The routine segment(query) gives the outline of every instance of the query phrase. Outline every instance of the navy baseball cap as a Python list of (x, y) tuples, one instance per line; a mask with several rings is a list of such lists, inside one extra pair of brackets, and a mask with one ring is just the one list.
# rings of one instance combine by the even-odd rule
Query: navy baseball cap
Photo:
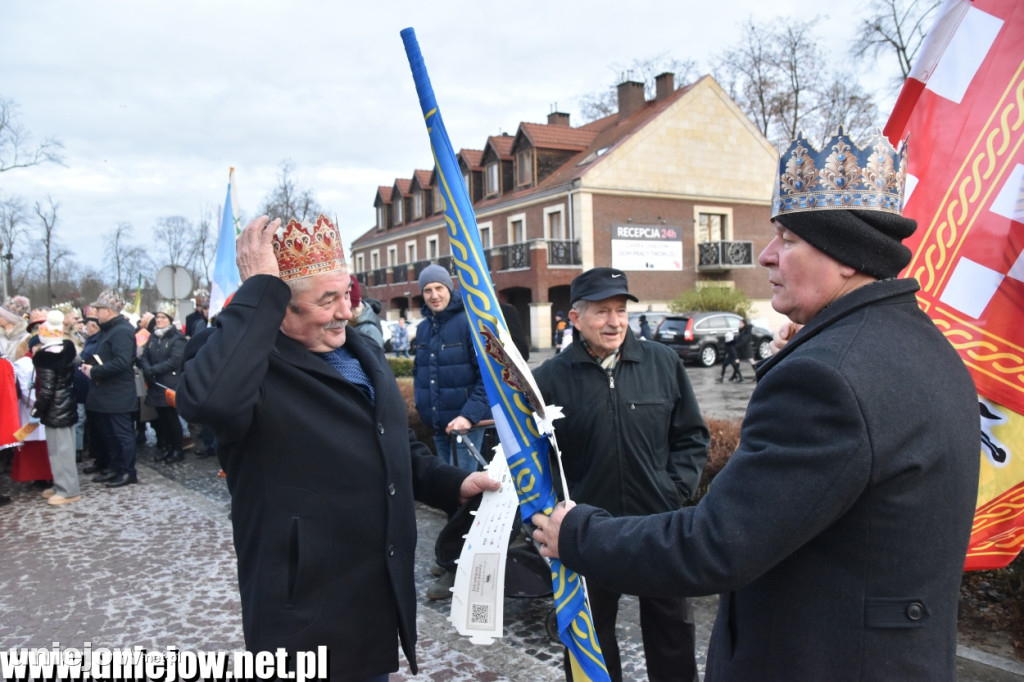
[(627, 277), (622, 271), (607, 267), (596, 267), (581, 274), (572, 281), (570, 291), (570, 305), (578, 300), (599, 301), (618, 296), (625, 296), (634, 302), (638, 302), (637, 298), (629, 293)]

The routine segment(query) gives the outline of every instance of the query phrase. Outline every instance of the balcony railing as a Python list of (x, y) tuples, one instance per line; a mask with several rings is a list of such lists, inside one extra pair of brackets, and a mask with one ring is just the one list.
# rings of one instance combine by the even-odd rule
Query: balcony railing
[(379, 286), (387, 284), (387, 268), (379, 268), (371, 271), (370, 274), (370, 286)]
[(501, 269), (505, 270), (520, 269), (525, 269), (529, 268), (531, 263), (530, 254), (530, 247), (529, 243), (515, 243), (501, 246), (502, 260), (502, 264)]
[(582, 265), (579, 242), (575, 240), (548, 240), (548, 265)]
[(698, 260), (697, 267), (698, 271), (722, 271), (740, 268), (749, 268), (754, 266), (753, 245), (751, 241), (715, 241), (698, 243)]
[(408, 266), (407, 262), (402, 264), (393, 265), (393, 283), (404, 283), (408, 281)]

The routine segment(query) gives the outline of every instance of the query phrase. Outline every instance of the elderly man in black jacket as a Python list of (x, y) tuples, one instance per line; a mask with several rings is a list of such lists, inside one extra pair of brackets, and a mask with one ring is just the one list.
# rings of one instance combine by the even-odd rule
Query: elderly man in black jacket
[(134, 372), (136, 345), (134, 325), (120, 314), (125, 301), (115, 292), (109, 290), (100, 294), (97, 300), (90, 304), (99, 323), (99, 337), (88, 353), (83, 353), (82, 371), (91, 379), (86, 405), (93, 423), (91, 434), (97, 440), (90, 447), (105, 450), (105, 455), (97, 455), (97, 461), (109, 460), (109, 468), (93, 477), (93, 482), (105, 482), (108, 487), (119, 487), (137, 482), (135, 438), (133, 415), (139, 405)]
[(596, 582), (644, 594), (689, 595), (720, 593), (720, 606), (708, 654), (706, 680), (905, 680), (954, 681), (958, 593), (977, 495), (980, 441), (977, 396), (969, 374), (954, 349), (916, 303), (917, 281), (895, 278), (912, 256), (902, 243), (917, 226), (900, 215), (906, 170), (905, 146), (897, 153), (880, 135), (860, 150), (841, 132), (819, 152), (799, 138), (782, 158), (773, 205), (774, 236), (759, 257), (772, 286), (772, 307), (803, 328), (757, 368), (758, 384), (749, 403), (738, 448), (697, 507), (655, 516), (616, 519), (590, 506), (556, 510), (551, 519), (534, 516), (544, 550)]
[(331, 680), (384, 680), (399, 667), (396, 632), (410, 666), (415, 673), (415, 595), (413, 569), (416, 529), (414, 499), (451, 511), (469, 497), (499, 485), (484, 472), (470, 474), (441, 462), (408, 429), (405, 404), (381, 348), (350, 328), (349, 276), (337, 231), (324, 215), (312, 227), (293, 221), (277, 236), (280, 221), (261, 216), (250, 223), (237, 240), (237, 257), (242, 284), (193, 359), (188, 359), (177, 395), (178, 409), (185, 418), (213, 426), (230, 491), (246, 646), (251, 650), (299, 652), (328, 647)]
[[(547, 404), (562, 406), (565, 416), (554, 424), (571, 499), (603, 507), (615, 516), (652, 514), (680, 509), (696, 490), (707, 455), (709, 436), (684, 367), (676, 353), (662, 344), (638, 341), (629, 328), (627, 300), (638, 301), (629, 291), (625, 272), (600, 266), (584, 272), (573, 280), (570, 291), (573, 344), (535, 370), (535, 378)], [(650, 681), (682, 680), (696, 682), (698, 674), (695, 656), (695, 627), (692, 607), (685, 597), (653, 597), (645, 593), (604, 587), (592, 581), (587, 588), (598, 639), (612, 681), (622, 680), (620, 657), (615, 632), (619, 600), (623, 591), (640, 595), (640, 621), (648, 675)], [(570, 666), (565, 665), (566, 679), (572, 680)]]

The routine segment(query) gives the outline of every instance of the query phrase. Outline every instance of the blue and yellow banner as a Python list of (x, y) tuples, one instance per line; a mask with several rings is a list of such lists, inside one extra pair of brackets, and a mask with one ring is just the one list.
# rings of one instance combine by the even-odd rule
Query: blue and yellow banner
[[(401, 32), (430, 139), (437, 175), (437, 185), (445, 204), (445, 218), (455, 264), (483, 378), (502, 447), (517, 490), (522, 518), (527, 521), (537, 512), (550, 514), (557, 500), (551, 472), (549, 453), (553, 443), (550, 419), (529, 369), (512, 342), (499, 307), (483, 251), (471, 201), (441, 117), (414, 31), (409, 27)], [(568, 651), (574, 679), (578, 682), (610, 680), (595, 633), (581, 577), (557, 560), (549, 560), (560, 636)]]

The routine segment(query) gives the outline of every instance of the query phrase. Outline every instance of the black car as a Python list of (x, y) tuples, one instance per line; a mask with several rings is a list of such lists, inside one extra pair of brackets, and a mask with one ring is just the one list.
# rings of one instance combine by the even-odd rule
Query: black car
[[(654, 334), (654, 340), (667, 345), (677, 352), (683, 361), (692, 361), (706, 367), (714, 366), (725, 354), (725, 337), (728, 332), (738, 333), (742, 317), (734, 313), (724, 312), (697, 312), (673, 314), (663, 319)], [(759, 360), (769, 355), (772, 333), (765, 328), (753, 326), (752, 333), (754, 357)]]

